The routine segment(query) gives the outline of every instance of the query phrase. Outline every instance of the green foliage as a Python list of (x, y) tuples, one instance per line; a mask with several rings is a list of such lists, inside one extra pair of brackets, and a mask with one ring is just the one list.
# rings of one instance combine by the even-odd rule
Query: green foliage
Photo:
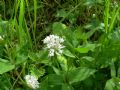
[(109, 80), (106, 82), (106, 84), (104, 90), (119, 90), (120, 89), (120, 85), (118, 84), (120, 79), (118, 78), (113, 78)]
[(85, 80), (87, 78), (91, 75), (95, 73), (96, 71), (96, 70), (84, 67), (79, 67), (81, 68), (77, 68), (73, 70), (72, 69), (69, 73), (68, 71), (68, 77), (70, 85), (71, 84), (76, 82)]
[[(58, 0), (0, 0), (0, 67), (1, 65), (0, 72), (0, 90), (32, 90), (32, 87), (26, 83), (25, 79), (25, 75), (31, 75), (35, 76), (40, 84), (38, 90), (120, 90), (120, 4), (119, 0)], [(48, 56), (49, 52), (43, 42), (44, 38), (50, 34), (57, 35), (64, 39), (63, 45), (65, 46), (61, 55), (56, 54), (52, 57)]]
[(6, 60), (2, 59), (0, 59), (0, 63), (1, 69), (0, 70), (0, 74), (2, 74), (11, 70), (15, 68), (15, 66), (11, 64)]
[(12, 86), (11, 81), (10, 83), (10, 78), (7, 74), (3, 74), (3, 76), (0, 76), (0, 86), (1, 86), (0, 90), (9, 90)]
[(88, 44), (90, 43), (86, 44), (85, 46), (80, 46), (77, 48), (75, 48), (76, 51), (80, 53), (88, 53), (89, 51), (93, 51), (94, 50), (96, 45), (94, 44)]

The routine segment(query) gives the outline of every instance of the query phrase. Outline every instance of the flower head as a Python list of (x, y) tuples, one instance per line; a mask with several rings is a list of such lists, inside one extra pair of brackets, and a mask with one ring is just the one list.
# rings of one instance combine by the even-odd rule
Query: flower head
[(46, 37), (43, 41), (43, 43), (47, 45), (47, 49), (49, 49), (49, 56), (54, 56), (54, 54), (60, 55), (61, 53), (62, 55), (62, 48), (63, 48), (65, 47), (61, 44), (64, 42), (64, 39), (56, 35), (50, 35)]
[(31, 75), (26, 75), (25, 78), (26, 82), (28, 86), (34, 89), (39, 88), (39, 81), (38, 83), (37, 78)]

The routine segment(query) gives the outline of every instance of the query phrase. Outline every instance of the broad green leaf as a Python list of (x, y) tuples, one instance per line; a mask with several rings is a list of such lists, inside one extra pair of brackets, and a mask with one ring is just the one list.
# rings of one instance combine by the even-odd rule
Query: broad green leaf
[(69, 79), (70, 84), (81, 81), (85, 80), (87, 78), (95, 73), (97, 71), (95, 69), (91, 69), (86, 67), (80, 67), (78, 68), (77, 68), (68, 72), (68, 76), (67, 76)]
[(116, 90), (114, 89), (115, 85), (115, 82), (114, 84), (113, 79), (111, 79), (107, 81), (105, 87), (105, 89), (103, 90)]
[(15, 68), (15, 65), (10, 64), (9, 62), (5, 62), (1, 61), (1, 58), (0, 60), (0, 68), (1, 66), (0, 70), (0, 74), (2, 74), (11, 70)]
[(112, 78), (107, 81), (105, 86), (104, 90), (120, 90), (120, 78), (116, 77), (114, 78)]
[(94, 44), (88, 44), (84, 46), (80, 46), (77, 48), (74, 49), (80, 53), (88, 53), (88, 51), (93, 51), (95, 49), (96, 45)]
[(63, 53), (64, 54), (69, 57), (74, 58), (76, 57), (67, 49), (65, 49)]
[(78, 47), (80, 48), (76, 48), (74, 49), (80, 53), (88, 53), (89, 49), (85, 47)]

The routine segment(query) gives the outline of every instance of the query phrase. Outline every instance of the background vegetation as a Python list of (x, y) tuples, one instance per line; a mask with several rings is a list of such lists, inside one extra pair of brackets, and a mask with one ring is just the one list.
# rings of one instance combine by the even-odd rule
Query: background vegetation
[[(27, 86), (24, 79), (25, 75), (29, 74), (33, 75), (37, 77), (41, 87), (37, 90), (120, 90), (120, 0), (0, 0), (0, 90), (31, 90), (31, 88)], [(48, 57), (48, 51), (44, 49), (46, 47), (43, 43), (43, 39), (50, 34), (58, 35), (64, 38), (64, 46), (65, 46), (62, 56)]]

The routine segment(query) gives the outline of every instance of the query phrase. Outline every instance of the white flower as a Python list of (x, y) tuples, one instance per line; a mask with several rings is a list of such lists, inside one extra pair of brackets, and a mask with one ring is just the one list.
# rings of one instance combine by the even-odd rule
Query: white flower
[(54, 56), (54, 54), (60, 55), (61, 53), (62, 55), (62, 48), (63, 48), (65, 47), (61, 44), (64, 42), (64, 39), (56, 35), (50, 35), (46, 37), (43, 41), (43, 43), (47, 45), (47, 49), (49, 49), (49, 56)]
[(39, 81), (38, 83), (37, 78), (31, 75), (26, 75), (25, 78), (27, 85), (32, 88), (35, 89), (39, 88)]
[(54, 51), (55, 53), (54, 49), (50, 49), (49, 52), (49, 56), (54, 56)]

